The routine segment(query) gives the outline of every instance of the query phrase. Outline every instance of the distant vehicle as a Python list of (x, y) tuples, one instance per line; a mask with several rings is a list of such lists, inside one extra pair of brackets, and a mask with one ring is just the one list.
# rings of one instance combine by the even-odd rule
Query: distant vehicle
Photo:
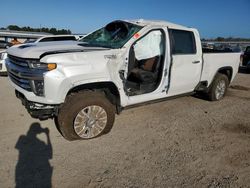
[(241, 47), (237, 45), (238, 46), (233, 46), (232, 48), (233, 52), (242, 52), (242, 48)]
[(37, 42), (35, 41), (39, 39), (31, 39), (29, 38), (25, 40), (24, 43), (32, 43)]
[(12, 44), (6, 41), (2, 40), (0, 40), (0, 48), (4, 48), (5, 49), (12, 46)]
[(7, 72), (5, 64), (5, 59), (7, 58), (7, 54), (6, 51), (1, 51), (0, 54), (0, 75), (7, 75)]
[(210, 50), (214, 49), (214, 44), (212, 43), (204, 43), (203, 45), (202, 43), (202, 48), (205, 49), (212, 49)]
[(40, 38), (36, 39), (28, 39), (23, 43), (33, 43), (48, 42), (63, 41), (75, 41), (77, 40), (75, 36), (73, 35), (50, 35), (48, 36), (44, 36)]
[(76, 37), (73, 35), (52, 35), (50, 36), (45, 36), (40, 38), (35, 41), (34, 42), (34, 43), (47, 42), (63, 41), (76, 41)]
[(250, 70), (250, 46), (248, 46), (245, 51), (243, 55), (242, 56), (242, 65), (247, 67), (248, 70)]

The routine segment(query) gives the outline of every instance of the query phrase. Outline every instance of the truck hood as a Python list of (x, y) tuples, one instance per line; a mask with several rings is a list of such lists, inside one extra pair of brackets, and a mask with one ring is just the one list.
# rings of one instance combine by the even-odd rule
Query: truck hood
[(23, 44), (14, 46), (8, 49), (7, 52), (8, 54), (22, 58), (35, 59), (39, 59), (45, 55), (48, 54), (64, 53), (71, 52), (89, 51), (106, 50), (109, 48), (95, 47), (91, 47), (82, 45), (80, 44), (84, 44), (82, 42), (70, 41), (60, 41), (58, 42), (51, 42), (35, 43)]

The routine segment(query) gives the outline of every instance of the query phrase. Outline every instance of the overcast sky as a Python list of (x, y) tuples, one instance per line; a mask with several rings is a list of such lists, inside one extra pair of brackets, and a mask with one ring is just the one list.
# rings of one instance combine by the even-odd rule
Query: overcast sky
[(245, 37), (250, 38), (250, 0), (169, 0), (125, 0), (121, 1), (117, 0), (93, 0), (89, 1), (77, 0), (66, 1), (62, 0), (58, 1), (54, 0), (6, 0), (1, 2), (0, 21), (0, 27), (5, 27), (12, 24), (20, 26), (43, 27), (55, 27), (59, 29), (69, 29), (74, 33), (87, 33), (104, 25), (113, 20), (120, 19), (136, 19), (141, 18), (145, 19), (164, 20), (196, 28), (200, 31), (201, 37), (209, 38), (218, 36), (227, 37)]

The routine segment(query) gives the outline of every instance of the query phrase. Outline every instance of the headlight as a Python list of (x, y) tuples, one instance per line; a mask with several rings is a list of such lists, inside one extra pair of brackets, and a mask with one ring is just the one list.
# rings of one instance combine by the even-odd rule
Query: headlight
[(52, 63), (43, 63), (38, 60), (27, 60), (28, 63), (30, 68), (39, 69), (46, 70), (50, 71), (56, 69), (57, 65), (58, 64)]

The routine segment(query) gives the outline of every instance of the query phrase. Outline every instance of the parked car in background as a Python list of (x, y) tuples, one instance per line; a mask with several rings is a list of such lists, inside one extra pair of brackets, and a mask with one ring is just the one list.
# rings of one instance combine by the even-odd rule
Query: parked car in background
[(6, 41), (2, 40), (0, 40), (0, 48), (1, 48), (5, 49), (12, 46), (12, 44)]
[(7, 70), (5, 64), (5, 59), (7, 58), (7, 54), (6, 51), (1, 51), (0, 54), (0, 76), (5, 75), (7, 75)]
[(242, 56), (242, 65), (247, 67), (248, 70), (250, 70), (250, 46), (248, 46), (244, 52)]
[(29, 38), (25, 40), (24, 43), (32, 43), (37, 42), (35, 41), (39, 39), (32, 39), (34, 38), (31, 39)]
[(29, 39), (25, 40), (24, 44), (25, 43), (33, 43), (48, 42), (63, 41), (75, 41), (77, 40), (75, 36), (73, 35), (50, 35), (48, 36), (44, 36), (40, 38), (36, 39)]
[(234, 45), (236, 46), (232, 46), (232, 50), (233, 52), (237, 52), (242, 53), (243, 51), (241, 47), (239, 46), (241, 45)]
[(77, 40), (75, 36), (73, 35), (53, 35), (49, 36), (45, 36), (38, 39), (33, 43), (48, 42), (63, 41), (75, 41)]

